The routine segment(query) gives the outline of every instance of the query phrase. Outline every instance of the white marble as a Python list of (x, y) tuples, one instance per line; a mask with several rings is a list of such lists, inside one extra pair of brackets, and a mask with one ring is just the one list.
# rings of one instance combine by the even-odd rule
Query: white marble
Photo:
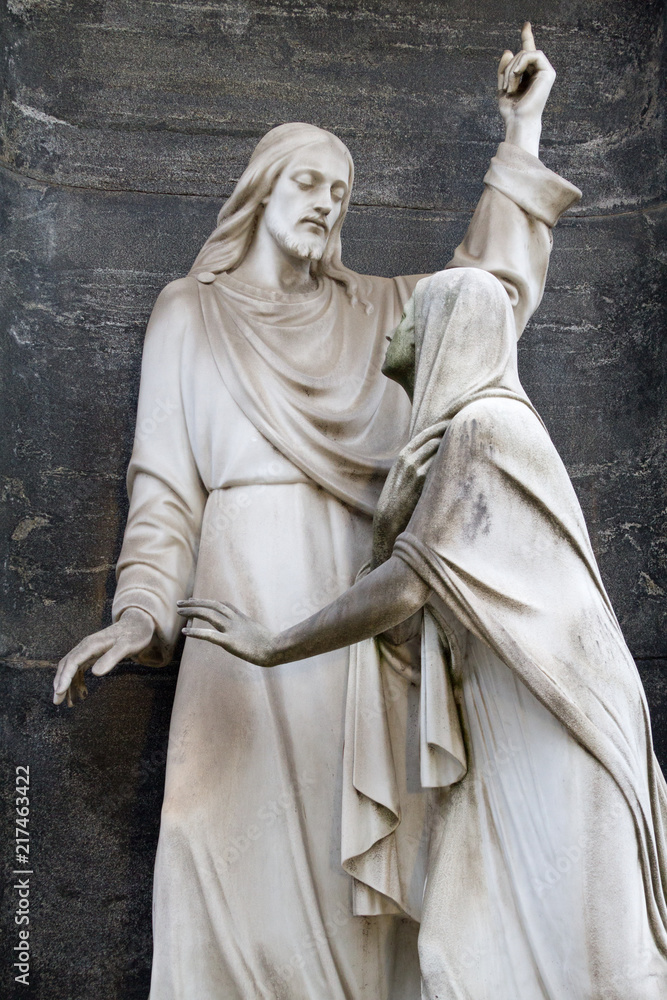
[[(387, 279), (354, 274), (342, 264), (341, 234), (354, 176), (351, 155), (335, 135), (295, 122), (275, 129), (263, 137), (188, 276), (169, 285), (158, 298), (146, 335), (134, 449), (128, 475), (130, 510), (119, 563), (113, 625), (86, 639), (61, 661), (55, 682), (55, 703), (81, 690), (86, 666), (103, 675), (126, 656), (157, 665), (168, 661), (182, 621), (176, 603), (193, 595), (201, 617), (220, 625), (219, 612), (201, 601), (226, 598), (264, 624), (251, 634), (259, 645), (346, 592), (373, 551), (372, 515), (382, 494), (375, 535), (377, 565), (413, 510), (434, 452), (402, 389), (382, 373), (386, 340), (415, 291), (420, 275)], [(444, 785), (441, 754), (447, 752), (447, 780), (469, 766), (473, 731), (456, 732), (450, 687), (464, 688), (456, 665), (446, 674), (437, 641), (424, 649), (428, 676), (419, 710), (409, 680), (418, 668), (408, 646), (389, 648), (378, 659), (373, 642), (348, 650), (328, 641), (319, 621), (313, 648), (298, 648), (270, 672), (243, 663), (225, 630), (188, 629), (171, 725), (164, 805), (155, 876), (152, 1000), (276, 997), (294, 1000), (416, 1000), (420, 993), (415, 921), (423, 915), (422, 952), (425, 996), (443, 995), (453, 980), (438, 914), (453, 902), (429, 890), (422, 915), (422, 890), (427, 863), (434, 884), (443, 859), (435, 848), (425, 856), (434, 792), (422, 792), (404, 766), (396, 767), (420, 710), (422, 718), (422, 785)], [(580, 194), (537, 159), (542, 113), (555, 73), (525, 27), (519, 54), (504, 53), (499, 68), (499, 102), (507, 133), (486, 174), (484, 191), (468, 231), (445, 271), (452, 288), (462, 274), (501, 295), (514, 343), (542, 298), (551, 244), (551, 227)], [(373, 581), (400, 561), (405, 575), (392, 593), (401, 608), (424, 605), (426, 586), (416, 571), (394, 556), (366, 579)], [(410, 382), (411, 337), (421, 322), (411, 314), (393, 344), (392, 376)], [(374, 627), (385, 612), (379, 599), (363, 622), (368, 635), (401, 622), (406, 614)], [(478, 312), (467, 334), (483, 344), (487, 330)], [(416, 393), (432, 365), (423, 358), (417, 368)], [(454, 864), (464, 865), (467, 845), (459, 836)], [(489, 688), (507, 682), (499, 662)], [(367, 757), (377, 745), (384, 770)], [(448, 938), (460, 958), (461, 935)]]
[[(515, 321), (507, 294), (494, 275), (461, 267), (420, 280), (395, 337), (414, 340), (416, 365), (409, 441), (389, 476), (376, 512), (383, 544), (394, 533), (391, 554), (347, 592), (308, 619), (279, 633), (263, 615), (258, 623), (225, 604), (192, 599), (182, 608), (215, 628), (188, 627), (187, 634), (279, 672), (289, 663), (353, 643), (346, 713), (342, 802), (342, 862), (355, 881), (354, 909), (360, 915), (404, 913), (420, 921), (419, 948), (423, 1000), (487, 1000), (601, 998), (608, 1000), (657, 1000), (667, 994), (667, 787), (652, 748), (649, 714), (641, 682), (601, 580), (581, 510), (567, 472), (518, 378)], [(386, 639), (373, 639), (423, 610), (419, 712), (408, 679), (391, 670)], [(412, 462), (428, 440), (438, 443), (427, 459)], [(417, 489), (414, 468), (428, 466)]]

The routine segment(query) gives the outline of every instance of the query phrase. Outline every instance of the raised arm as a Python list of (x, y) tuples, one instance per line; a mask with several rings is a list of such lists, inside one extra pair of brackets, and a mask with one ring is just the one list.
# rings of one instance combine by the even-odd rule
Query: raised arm
[(543, 52), (537, 50), (530, 22), (525, 22), (521, 34), (521, 49), (516, 55), (510, 50), (505, 50), (501, 58), (498, 69), (498, 91), (499, 109), (506, 126), (505, 141), (538, 158), (542, 123), (542, 115), (556, 76), (556, 72)]
[(332, 603), (306, 620), (279, 634), (274, 634), (232, 606), (209, 600), (194, 598), (178, 602), (179, 612), (183, 617), (201, 619), (213, 625), (213, 629), (188, 626), (182, 630), (186, 636), (205, 640), (222, 647), (240, 658), (268, 667), (305, 658), (350, 645), (379, 634), (407, 619), (426, 604), (431, 589), (400, 558), (392, 557), (380, 567), (356, 583)]
[(484, 179), (484, 190), (465, 236), (447, 267), (476, 267), (493, 273), (506, 288), (513, 308), (518, 337), (540, 303), (543, 294), (551, 247), (551, 229), (564, 211), (580, 199), (581, 193), (577, 188), (543, 165), (538, 158), (543, 111), (556, 75), (544, 53), (536, 49), (530, 24), (525, 23), (522, 33), (522, 49), (515, 55), (507, 49), (501, 58), (498, 70), (498, 93), (500, 113), (505, 123), (506, 133)]

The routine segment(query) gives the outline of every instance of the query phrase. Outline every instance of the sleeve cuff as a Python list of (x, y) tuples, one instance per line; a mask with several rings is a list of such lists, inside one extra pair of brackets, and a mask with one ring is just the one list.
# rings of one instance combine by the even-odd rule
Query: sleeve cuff
[(506, 142), (501, 142), (484, 178), (484, 183), (505, 195), (528, 214), (553, 227), (563, 213), (581, 199), (582, 193), (577, 187), (546, 167), (539, 159), (517, 146)]
[(152, 592), (139, 588), (133, 588), (115, 597), (112, 612), (112, 618), (115, 623), (126, 609), (135, 607), (146, 612), (153, 618), (155, 625), (153, 636), (149, 645), (134, 658), (140, 663), (147, 666), (163, 666), (171, 661), (176, 637), (167, 635), (160, 625), (160, 619), (164, 617), (164, 609), (161, 601)]

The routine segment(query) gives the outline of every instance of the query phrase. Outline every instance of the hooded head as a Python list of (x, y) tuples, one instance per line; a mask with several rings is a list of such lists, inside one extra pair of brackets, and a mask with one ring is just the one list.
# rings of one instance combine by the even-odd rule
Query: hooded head
[(515, 321), (508, 295), (500, 281), (486, 271), (472, 268), (451, 268), (419, 281), (390, 343), (382, 372), (405, 387), (413, 402), (409, 441), (390, 470), (377, 507), (374, 520), (374, 566), (390, 557), (396, 537), (405, 529), (418, 502), (427, 474), (452, 419), (465, 407), (483, 398), (498, 397), (520, 401), (535, 412), (518, 378)]
[(468, 268), (453, 268), (420, 280), (391, 339), (383, 368), (384, 374), (401, 384), (413, 401), (411, 438), (437, 424), (448, 423), (463, 406), (486, 396), (510, 396), (530, 404), (518, 378), (517, 366), (516, 329), (509, 297), (499, 280), (484, 270)]

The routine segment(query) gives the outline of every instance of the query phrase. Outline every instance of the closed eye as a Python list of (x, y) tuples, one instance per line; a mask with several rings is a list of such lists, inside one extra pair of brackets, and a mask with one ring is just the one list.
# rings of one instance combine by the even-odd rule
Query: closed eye
[(296, 175), (292, 178), (299, 188), (304, 190), (309, 189), (315, 186), (316, 180), (315, 176), (309, 172), (304, 172)]

